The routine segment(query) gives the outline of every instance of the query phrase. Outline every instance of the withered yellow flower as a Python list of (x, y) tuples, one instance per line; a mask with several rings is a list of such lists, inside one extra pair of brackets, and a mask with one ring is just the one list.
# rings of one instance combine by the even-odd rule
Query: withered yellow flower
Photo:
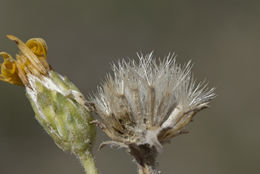
[(4, 62), (1, 65), (1, 71), (0, 80), (13, 84), (17, 85), (26, 86), (30, 86), (27, 75), (28, 73), (36, 76), (39, 77), (42, 75), (47, 75), (48, 71), (50, 70), (50, 66), (48, 64), (46, 60), (47, 56), (47, 47), (46, 43), (43, 39), (39, 38), (33, 38), (24, 43), (19, 39), (16, 37), (11, 35), (7, 35), (8, 38), (16, 43), (17, 43), (19, 50), (20, 48), (20, 53), (16, 55), (16, 60), (10, 55), (9, 54), (5, 52), (1, 52), (0, 54), (4, 58)]
[(91, 124), (92, 116), (88, 111), (85, 105), (85, 98), (76, 86), (65, 77), (52, 70), (46, 60), (47, 56), (47, 46), (45, 41), (40, 38), (32, 38), (25, 43), (16, 37), (11, 35), (6, 36), (18, 45), (20, 52), (16, 55), (16, 59), (12, 58), (8, 53), (2, 52), (0, 53), (4, 59), (4, 61), (1, 65), (1, 71), (0, 80), (17, 85), (24, 86), (26, 91), (26, 95), (30, 102), (35, 113), (35, 117), (45, 130), (53, 139), (54, 141), (62, 150), (70, 152), (76, 155), (80, 160), (86, 171), (86, 172), (96, 174), (97, 172), (91, 151), (93, 142), (95, 137), (95, 126)]

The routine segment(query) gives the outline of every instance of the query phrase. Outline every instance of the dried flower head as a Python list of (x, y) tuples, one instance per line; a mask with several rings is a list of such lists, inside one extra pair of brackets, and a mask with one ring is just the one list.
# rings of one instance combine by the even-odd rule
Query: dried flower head
[(47, 75), (47, 74), (50, 69), (50, 67), (46, 60), (47, 56), (47, 45), (45, 41), (43, 39), (39, 38), (33, 38), (27, 41), (26, 44), (16, 37), (11, 35), (7, 35), (7, 37), (17, 43), (18, 47), (19, 48), (21, 52), (20, 53), (16, 55), (16, 60), (10, 55), (9, 54), (5, 52), (1, 52), (0, 54), (4, 58), (4, 62), (1, 65), (1, 70), (2, 74), (0, 76), (0, 80), (8, 82), (12, 84), (14, 84), (24, 86), (30, 86), (30, 83), (28, 79), (28, 74), (31, 74), (35, 76), (39, 77), (43, 75)]
[[(196, 113), (202, 109), (208, 107), (209, 101), (214, 98), (214, 89), (208, 89), (207, 84), (203, 83), (196, 84), (191, 72), (191, 66), (189, 61), (185, 66), (178, 65), (175, 58), (172, 54), (160, 61), (152, 58), (152, 53), (145, 56), (139, 54), (139, 62), (122, 60), (118, 65), (113, 65), (113, 70), (114, 76), (108, 75), (105, 81), (98, 90), (98, 94), (92, 99), (92, 108), (102, 119), (102, 123), (96, 122), (113, 141), (105, 142), (100, 146), (107, 144), (114, 144), (128, 149), (130, 153), (134, 156), (139, 166), (154, 165), (154, 158), (157, 152), (161, 150), (163, 143), (168, 141), (173, 137), (183, 133), (185, 127)], [(150, 170), (143, 168), (141, 173)]]
[(1, 71), (0, 80), (17, 85), (24, 86), (26, 90), (26, 95), (30, 102), (36, 115), (35, 116), (38, 121), (61, 149), (74, 153), (77, 157), (81, 159), (82, 163), (87, 171), (91, 171), (93, 174), (97, 172), (94, 166), (94, 163), (91, 152), (92, 145), (95, 137), (95, 126), (90, 123), (92, 120), (92, 116), (88, 111), (85, 105), (85, 99), (77, 87), (69, 80), (65, 77), (52, 70), (47, 62), (47, 46), (45, 41), (40, 38), (34, 38), (29, 40), (25, 43), (16, 37), (8, 34), (8, 38), (14, 41), (17, 45), (20, 51), (16, 56), (16, 59), (12, 58), (8, 53), (2, 52), (0, 53), (3, 57), (5, 61), (1, 65)]

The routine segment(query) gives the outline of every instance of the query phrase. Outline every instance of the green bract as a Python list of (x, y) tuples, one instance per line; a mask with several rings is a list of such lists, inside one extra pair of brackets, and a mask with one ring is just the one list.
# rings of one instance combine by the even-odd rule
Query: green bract
[[(63, 150), (75, 153), (81, 153), (86, 151), (90, 149), (95, 136), (95, 126), (91, 124), (92, 118), (91, 114), (87, 110), (83, 101), (85, 100), (83, 96), (77, 88), (66, 78), (65, 78), (53, 71), (50, 71), (47, 79), (40, 79), (33, 77), (29, 78), (31, 83), (32, 88), (26, 88), (27, 94), (28, 99), (29, 99), (36, 114), (36, 118), (43, 127), (54, 140), (57, 145)], [(55, 91), (55, 88), (60, 89)]]

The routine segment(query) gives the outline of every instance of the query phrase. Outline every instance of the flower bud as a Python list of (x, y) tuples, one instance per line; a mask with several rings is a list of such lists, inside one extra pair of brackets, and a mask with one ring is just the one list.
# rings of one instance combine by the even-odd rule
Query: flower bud
[(53, 71), (50, 71), (47, 78), (40, 79), (34, 76), (29, 77), (29, 81), (32, 88), (26, 88), (26, 92), (27, 96), (31, 103), (35, 113), (36, 113), (36, 118), (43, 127), (54, 140), (57, 145), (63, 150), (75, 153), (75, 154), (84, 152), (88, 149), (91, 148), (91, 144), (94, 140), (95, 132), (95, 126), (90, 124), (92, 117), (83, 104), (84, 98), (80, 92), (69, 80), (65, 78)]

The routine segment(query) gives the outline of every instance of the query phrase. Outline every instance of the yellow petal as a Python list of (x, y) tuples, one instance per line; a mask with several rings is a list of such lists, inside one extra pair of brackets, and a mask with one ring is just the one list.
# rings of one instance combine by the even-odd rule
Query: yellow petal
[(0, 55), (4, 58), (4, 62), (1, 65), (1, 71), (0, 80), (11, 83), (11, 84), (22, 85), (23, 87), (23, 84), (21, 80), (18, 75), (18, 71), (17, 67), (16, 62), (8, 53), (4, 52), (0, 52)]
[(40, 57), (43, 56), (46, 60), (47, 56), (47, 50), (48, 48), (46, 42), (41, 38), (31, 38), (33, 39), (29, 39), (26, 43), (27, 47), (31, 49), (31, 50), (35, 55)]

